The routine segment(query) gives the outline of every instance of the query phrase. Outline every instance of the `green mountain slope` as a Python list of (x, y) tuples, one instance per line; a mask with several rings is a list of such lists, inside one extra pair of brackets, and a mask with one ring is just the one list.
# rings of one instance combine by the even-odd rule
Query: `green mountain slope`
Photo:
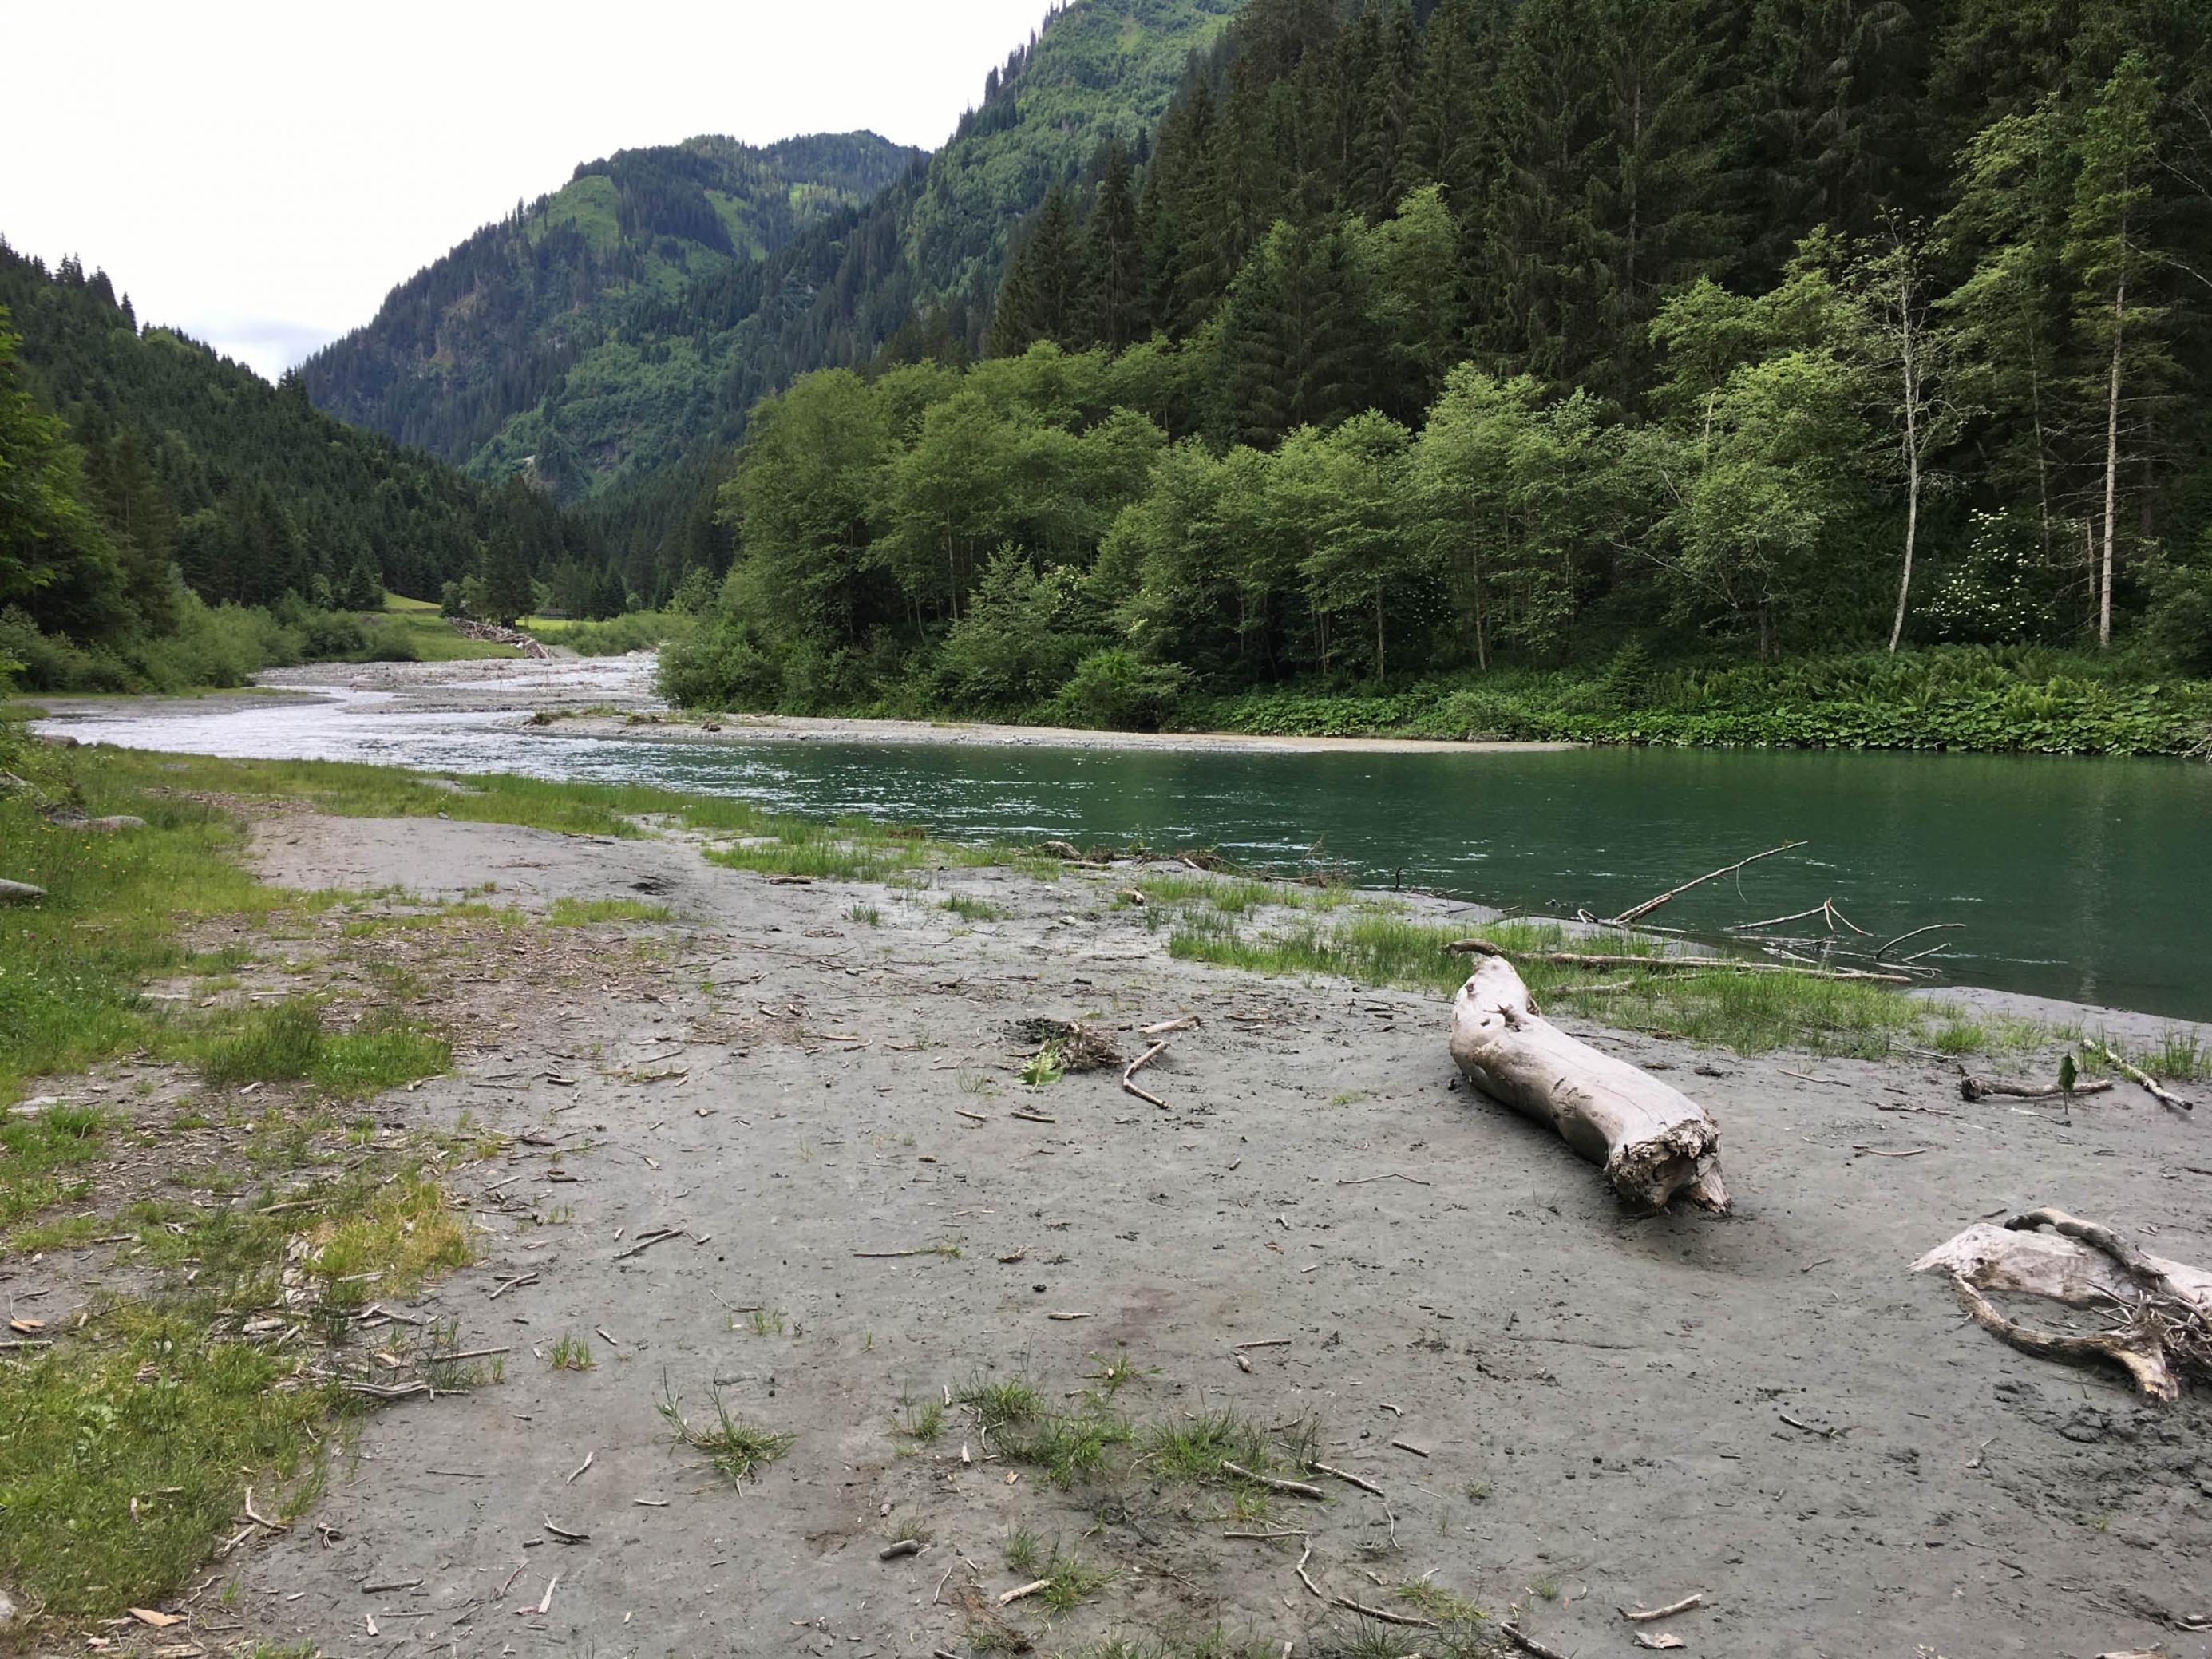
[(867, 201), (911, 167), (921, 153), (865, 132), (799, 137), (758, 148), (720, 137), (696, 137), (678, 145), (626, 150), (578, 167), (568, 185), (483, 229), (389, 294), (374, 319), (313, 356), (301, 369), (311, 396), (328, 411), (455, 461), (465, 461), (518, 413), (533, 406), (596, 346), (640, 295), (677, 296), (696, 279), (761, 259), (826, 216)]
[[(489, 353), (474, 376), (422, 372), (405, 382), (356, 373), (367, 337), (397, 336), (393, 323), (427, 309), (444, 261), (395, 295), (376, 323), (313, 361), (307, 375), (313, 395), (333, 412), (427, 442), (489, 479), (526, 474), (550, 483), (562, 496), (652, 494), (655, 477), (733, 439), (753, 401), (809, 368), (865, 361), (905, 325), (916, 351), (977, 348), (1011, 233), (1056, 183), (1073, 179), (1111, 136), (1138, 143), (1164, 111), (1194, 52), (1210, 45), (1239, 0), (1074, 0), (987, 79), (984, 97), (945, 148), (865, 204), (830, 213), (759, 259), (704, 258), (624, 289), (620, 317), (601, 332), (564, 325), (556, 347)], [(435, 356), (418, 323), (410, 349), (426, 364)]]
[[(314, 410), (293, 376), (278, 387), (185, 335), (139, 323), (103, 272), (88, 273), (73, 259), (53, 270), (0, 242), (0, 310), (11, 315), (30, 392), (67, 425), (71, 441), (83, 451), (94, 495), (141, 546), (149, 568), (158, 573), (173, 562), (203, 598), (259, 604), (343, 580), (364, 559), (382, 584), (418, 595), (469, 572), (504, 508), (492, 489), (428, 456)], [(542, 503), (526, 509), (533, 519), (550, 513)]]
[(525, 609), (533, 571), (556, 580), (568, 565), (605, 562), (592, 536), (522, 483), (495, 489), (418, 450), (346, 424), (313, 407), (295, 374), (277, 386), (178, 332), (140, 324), (106, 275), (67, 258), (54, 269), (0, 242), (0, 688), (11, 675), (38, 689), (125, 689), (236, 683), (262, 665), (311, 655), (410, 654), (403, 644), (343, 611), (374, 611), (387, 587), (421, 595), (493, 566), (486, 549), (504, 550)]

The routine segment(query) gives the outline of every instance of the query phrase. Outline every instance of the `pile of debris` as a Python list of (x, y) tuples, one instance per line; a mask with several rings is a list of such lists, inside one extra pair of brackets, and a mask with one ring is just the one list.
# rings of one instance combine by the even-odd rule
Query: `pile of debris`
[(549, 648), (533, 637), (514, 629), (465, 618), (452, 618), (453, 625), (464, 637), (514, 647), (530, 658), (546, 659), (553, 655)]

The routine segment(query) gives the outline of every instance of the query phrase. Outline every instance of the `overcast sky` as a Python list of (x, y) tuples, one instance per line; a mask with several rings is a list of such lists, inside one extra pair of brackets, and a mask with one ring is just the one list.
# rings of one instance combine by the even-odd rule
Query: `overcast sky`
[(799, 133), (870, 128), (895, 141), (933, 149), (980, 94), (985, 74), (1042, 20), (1047, 0), (630, 0), (495, 5), (482, 0), (388, 0), (374, 5), (207, 0), (53, 4), (0, 0), (5, 93), (0, 93), (0, 236), (52, 264), (69, 252), (108, 272), (145, 321), (176, 325), (271, 375), (371, 315), (384, 293), (489, 220), (566, 182), (577, 161), (710, 131), (760, 143)]

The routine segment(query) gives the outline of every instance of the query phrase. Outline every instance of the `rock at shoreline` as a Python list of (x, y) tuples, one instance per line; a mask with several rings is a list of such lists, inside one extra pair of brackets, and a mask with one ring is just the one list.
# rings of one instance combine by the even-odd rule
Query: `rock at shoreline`
[(114, 832), (147, 828), (147, 821), (139, 817), (123, 814), (92, 817), (73, 810), (48, 811), (46, 815), (48, 822), (55, 827), (91, 832)]

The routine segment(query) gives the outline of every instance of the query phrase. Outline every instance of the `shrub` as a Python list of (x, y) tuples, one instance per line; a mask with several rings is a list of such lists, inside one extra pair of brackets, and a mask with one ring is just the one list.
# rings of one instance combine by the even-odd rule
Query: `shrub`
[(662, 652), (656, 677), (659, 691), (672, 704), (678, 707), (763, 710), (775, 708), (782, 696), (785, 684), (781, 666), (759, 649), (744, 629), (729, 624), (702, 628), (688, 641)]
[(1147, 663), (1123, 647), (1115, 647), (1097, 651), (1079, 663), (1059, 696), (1066, 714), (1078, 723), (1123, 730), (1157, 730), (1169, 716), (1189, 675), (1180, 665)]

